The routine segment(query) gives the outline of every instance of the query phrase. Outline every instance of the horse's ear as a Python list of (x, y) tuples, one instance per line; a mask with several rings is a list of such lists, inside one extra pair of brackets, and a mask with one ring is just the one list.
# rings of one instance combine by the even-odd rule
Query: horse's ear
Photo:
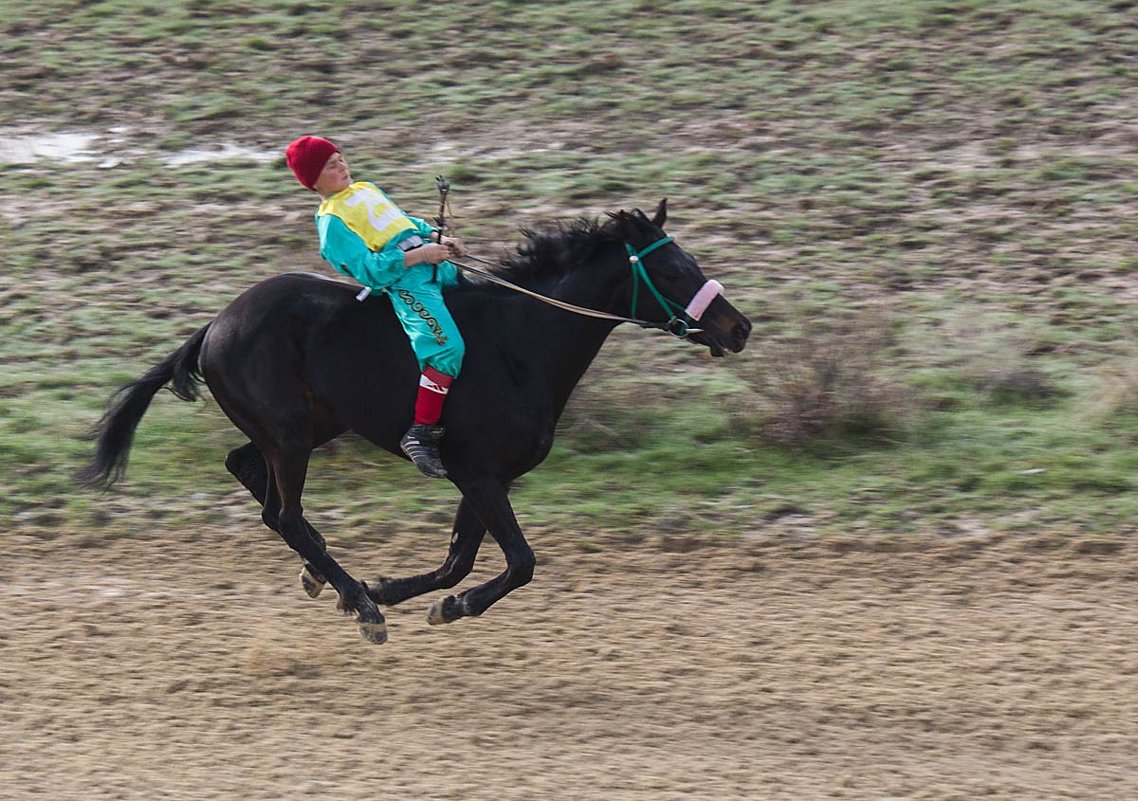
[(666, 197), (660, 201), (651, 223), (660, 228), (663, 228), (666, 220), (667, 212), (666, 207), (667, 201)]

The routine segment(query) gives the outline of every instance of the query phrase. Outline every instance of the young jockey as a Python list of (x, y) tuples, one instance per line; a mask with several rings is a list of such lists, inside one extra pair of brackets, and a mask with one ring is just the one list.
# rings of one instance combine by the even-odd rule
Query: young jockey
[(437, 445), (445, 429), (438, 425), (448, 390), (459, 373), (464, 353), (464, 342), (443, 300), (442, 287), (457, 284), (457, 268), (445, 259), (467, 254), (460, 238), (443, 236), (425, 221), (406, 214), (373, 183), (352, 181), (346, 159), (335, 144), (320, 137), (304, 136), (287, 145), (286, 162), (302, 185), (319, 193), (322, 201), (315, 215), (322, 257), (340, 272), (350, 276), (370, 290), (386, 293), (410, 341), (421, 371), (413, 424), (399, 444), (424, 475), (441, 478), (446, 476)]

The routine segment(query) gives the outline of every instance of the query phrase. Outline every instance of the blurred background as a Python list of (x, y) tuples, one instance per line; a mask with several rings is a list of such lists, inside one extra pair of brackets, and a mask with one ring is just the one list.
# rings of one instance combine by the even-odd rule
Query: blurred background
[[(387, 770), (406, 798), (1134, 798), (1134, 548), (1138, 422), (1138, 31), (1136, 2), (1033, 0), (782, 2), (731, 0), (401, 3), (304, 0), (0, 0), (0, 528), (6, 540), (0, 693), (16, 711), (4, 797), (278, 798), (331, 790), (375, 794), (366, 770)], [(541, 559), (538, 580), (485, 616), (439, 632), (399, 606), (382, 656), (293, 587), (293, 562), (222, 464), (242, 438), (208, 397), (192, 406), (161, 393), (140, 426), (126, 479), (106, 496), (76, 489), (71, 475), (91, 454), (84, 439), (113, 390), (158, 362), (248, 286), (285, 270), (331, 272), (318, 257), (313, 195), (297, 184), (282, 160), (287, 142), (310, 132), (342, 144), (358, 179), (373, 180), (420, 218), (436, 214), (435, 175), (450, 178), (454, 231), (484, 258), (511, 253), (525, 229), (669, 201), (668, 229), (756, 326), (746, 351), (721, 360), (660, 333), (618, 328), (577, 390), (548, 461), (517, 484), (513, 504)], [(441, 560), (457, 494), (349, 435), (319, 450), (311, 466), (305, 510), (354, 571), (380, 553), (399, 571)], [(327, 776), (297, 775), (297, 744), (312, 736), (331, 766)]]

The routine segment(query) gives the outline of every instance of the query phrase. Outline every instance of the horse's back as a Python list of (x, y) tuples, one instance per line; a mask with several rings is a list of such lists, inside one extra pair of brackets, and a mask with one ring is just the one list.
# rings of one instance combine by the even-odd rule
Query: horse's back
[(255, 407), (289, 425), (289, 420), (314, 415), (327, 423), (317, 424), (317, 433), (332, 434), (347, 428), (370, 428), (372, 419), (393, 401), (392, 384), (405, 391), (395, 393), (401, 405), (408, 405), (402, 395), (415, 390), (417, 370), (407, 337), (402, 332), (388, 298), (378, 293), (358, 301), (359, 287), (312, 273), (284, 273), (265, 280), (243, 292), (214, 319), (203, 346), (200, 362), (208, 387), (231, 418), (242, 417), (241, 409)]
[(215, 325), (225, 328), (231, 325), (243, 328), (263, 323), (270, 319), (297, 321), (315, 321), (346, 308), (355, 301), (353, 287), (346, 283), (313, 273), (284, 273), (264, 280), (246, 290), (233, 301), (218, 315)]

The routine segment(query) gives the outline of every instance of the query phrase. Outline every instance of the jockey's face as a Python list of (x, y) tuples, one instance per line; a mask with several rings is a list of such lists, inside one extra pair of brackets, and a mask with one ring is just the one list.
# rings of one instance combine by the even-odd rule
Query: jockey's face
[(322, 197), (327, 197), (345, 189), (350, 185), (352, 181), (347, 161), (338, 151), (330, 156), (321, 173), (315, 182), (313, 187)]

